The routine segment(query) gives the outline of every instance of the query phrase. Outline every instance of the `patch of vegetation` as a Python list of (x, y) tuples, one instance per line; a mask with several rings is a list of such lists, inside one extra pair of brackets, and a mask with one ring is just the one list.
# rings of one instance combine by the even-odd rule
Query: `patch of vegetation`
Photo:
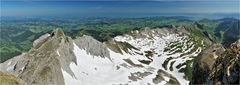
[[(183, 50), (182, 50), (183, 45), (182, 46), (181, 43), (176, 41), (175, 42), (171, 42), (170, 45), (167, 48), (164, 48), (164, 52), (169, 51), (169, 52), (173, 52), (173, 53), (170, 54), (167, 54), (167, 55), (171, 55), (176, 53), (181, 53)], [(173, 50), (172, 48), (174, 48)], [(176, 50), (177, 49), (177, 50)], [(173, 51), (174, 51), (174, 52)]]
[(178, 49), (172, 53), (166, 55), (170, 55), (178, 53), (182, 53), (184, 51), (182, 49)]
[(180, 45), (175, 46), (177, 47), (173, 47), (175, 48), (171, 50), (168, 52), (172, 52), (177, 49), (182, 50), (182, 47), (184, 46)]
[(157, 73), (158, 73), (154, 79), (153, 77), (153, 81), (156, 85), (157, 84), (164, 80), (163, 76), (169, 77), (171, 79), (166, 83), (168, 84), (175, 85), (179, 85), (180, 84), (176, 78), (175, 78), (170, 74), (169, 74), (166, 72), (160, 69), (159, 69)]
[[(32, 46), (33, 41), (40, 37), (42, 35), (46, 33), (50, 33), (54, 29), (58, 28), (62, 28), (67, 36), (71, 36), (72, 38), (76, 38), (85, 35), (89, 35), (102, 42), (108, 41), (110, 39), (116, 36), (124, 34), (129, 33), (134, 30), (140, 30), (146, 27), (153, 28), (164, 28), (162, 27), (172, 28), (176, 27), (183, 26), (189, 31), (190, 31), (192, 36), (197, 36), (199, 37), (204, 36), (204, 31), (211, 35), (217, 35), (213, 32), (219, 33), (217, 32), (224, 31), (224, 35), (231, 33), (226, 33), (226, 31), (221, 29), (228, 27), (235, 26), (237, 25), (224, 25), (224, 22), (221, 26), (219, 23), (221, 21), (229, 21), (237, 19), (232, 19), (212, 20), (206, 19), (200, 20), (194, 25), (192, 20), (190, 20), (186, 17), (152, 17), (130, 18), (122, 18), (98, 17), (76, 18), (22, 18), (18, 18), (14, 19), (5, 17), (2, 17), (1, 22), (0, 32), (1, 36), (0, 37), (0, 63), (5, 61), (15, 56), (20, 54), (20, 53), (28, 51)], [(169, 49), (165, 49), (166, 52)]]
[(117, 44), (118, 43), (114, 43), (117, 41), (109, 40), (103, 43), (107, 44), (108, 48), (109, 48), (114, 51), (118, 53), (121, 53), (122, 55), (122, 52), (120, 48)]
[(40, 76), (44, 76), (51, 72), (51, 68), (49, 66), (45, 66), (40, 73)]
[(134, 81), (140, 80), (141, 79), (153, 73), (149, 72), (134, 72), (136, 73), (131, 73), (131, 76), (128, 76), (128, 78)]
[(23, 82), (15, 76), (7, 73), (0, 72), (0, 84), (3, 85), (23, 85)]
[(204, 40), (210, 41), (214, 43), (217, 43), (218, 42), (214, 34), (213, 35), (213, 31), (208, 31), (208, 29), (204, 28), (204, 25), (201, 25), (199, 28), (198, 24), (200, 23), (196, 22), (192, 24), (187, 24), (183, 26), (187, 29), (186, 30), (190, 32), (190, 35), (188, 35), (194, 39), (199, 40), (203, 40), (206, 41)]
[(173, 48), (177, 46), (182, 44), (181, 43), (176, 41), (177, 42), (173, 42), (173, 44), (169, 43), (172, 44), (168, 47)]
[(172, 48), (167, 47), (165, 49), (164, 47), (164, 52), (166, 52), (170, 50)]
[[(153, 80), (154, 83), (157, 84), (164, 80), (164, 78), (162, 77), (162, 75), (160, 75), (160, 73), (157, 74), (156, 77)], [(159, 71), (158, 71), (159, 72)]]
[(186, 65), (185, 74), (187, 79), (190, 80), (192, 79), (192, 66), (191, 65), (193, 61), (191, 60), (187, 61), (186, 60)]
[(146, 60), (139, 60), (140, 63), (141, 61), (141, 63), (149, 65), (151, 62), (152, 61)]
[(182, 64), (179, 64), (175, 67), (178, 69), (185, 65), (185, 63), (180, 63)]
[(177, 61), (174, 61), (170, 63), (170, 71), (173, 71), (173, 64)]
[(126, 42), (117, 42), (121, 45), (121, 49), (125, 51), (126, 52), (128, 52), (128, 49), (131, 49), (140, 50), (136, 48), (130, 44)]
[(145, 67), (140, 64), (136, 64), (129, 59), (123, 59), (124, 61), (133, 66), (138, 67)]
[(168, 69), (167, 66), (169, 61), (173, 59), (174, 58), (170, 57), (166, 59), (162, 65), (166, 71)]
[(192, 66), (190, 65), (194, 62), (191, 60), (189, 60), (184, 63), (176, 67), (179, 68), (181, 66), (186, 65), (186, 67), (185, 68), (181, 68), (179, 71), (179, 72), (183, 72), (185, 74), (184, 78), (185, 76), (185, 79), (190, 80), (192, 79)]
[(179, 85), (178, 81), (171, 79), (170, 79), (167, 84), (170, 85)]
[(198, 51), (196, 50), (200, 47), (203, 47), (201, 43), (202, 42), (198, 42), (201, 40), (197, 40), (193, 42), (195, 43), (193, 44), (188, 48), (192, 48), (190, 47), (194, 46), (193, 49), (192, 49), (188, 52), (180, 55), (181, 57), (191, 54), (196, 51)]
[(126, 42), (115, 41), (113, 40), (107, 40), (109, 41), (105, 42), (108, 46), (109, 48), (119, 53), (124, 53), (122, 51), (126, 52), (127, 53), (131, 53), (128, 51), (134, 49), (135, 50), (140, 50), (130, 44)]
[(146, 57), (152, 57), (154, 53), (153, 51), (144, 51)]

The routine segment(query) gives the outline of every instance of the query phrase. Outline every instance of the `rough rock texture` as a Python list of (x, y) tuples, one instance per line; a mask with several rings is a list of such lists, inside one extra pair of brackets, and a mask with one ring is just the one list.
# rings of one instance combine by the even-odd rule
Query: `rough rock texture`
[(110, 59), (110, 56), (109, 51), (108, 51), (106, 46), (102, 43), (98, 41), (92, 37), (91, 36), (83, 35), (83, 36), (76, 39), (74, 41), (79, 48), (84, 49), (90, 54), (94, 56), (106, 57)]
[(226, 49), (225, 53), (215, 61), (212, 71), (211, 70), (210, 75), (208, 79), (208, 84), (219, 84), (217, 85), (226, 84), (237, 84), (239, 85), (240, 83), (240, 40), (238, 40), (238, 41), (232, 44), (231, 45), (229, 49)]
[(165, 83), (168, 85), (180, 85), (179, 81), (170, 74), (169, 74), (166, 72), (160, 69), (159, 71), (158, 69), (158, 75), (156, 75), (156, 76), (153, 80), (154, 83), (157, 84), (158, 84), (162, 81), (163, 81), (165, 76), (169, 77), (170, 78), (169, 82)]
[[(82, 57), (77, 60), (85, 60), (93, 56), (95, 59), (108, 57), (110, 60), (112, 57), (116, 57), (110, 61), (110, 64), (115, 61), (116, 64), (120, 64), (116, 68), (121, 70), (126, 69), (125, 71), (132, 71), (128, 77), (131, 81), (137, 81), (146, 77), (150, 79), (151, 83), (158, 84), (183, 84), (188, 83), (182, 74), (188, 74), (184, 70), (191, 67), (189, 62), (189, 66), (185, 66), (187, 61), (198, 55), (201, 51), (202, 44), (191, 39), (187, 36), (183, 35), (188, 31), (184, 30), (178, 31), (180, 30), (167, 28), (157, 29), (151, 29), (147, 28), (142, 30), (137, 31), (133, 31), (125, 36), (119, 36), (115, 38), (114, 37), (115, 41), (102, 43), (89, 36), (85, 35), (74, 40), (73, 41), (70, 37), (66, 37), (62, 30), (58, 29), (54, 30), (51, 34), (44, 35), (35, 41), (33, 47), (30, 51), (5, 62), (0, 65), (1, 66), (0, 70), (10, 72), (14, 74), (18, 77), (22, 79), (26, 84), (30, 85), (34, 84), (43, 85), (61, 85), (65, 83), (63, 77), (63, 73), (66, 72), (71, 75), (68, 79), (73, 77), (73, 80), (80, 80), (81, 78), (76, 79), (78, 75), (75, 71), (80, 72), (79, 69), (72, 70), (72, 66), (76, 65), (81, 68), (87, 66), (83, 64), (92, 64), (94, 62), (84, 62), (84, 63), (76, 61), (75, 53), (80, 51), (73, 52), (73, 48), (77, 48), (84, 49), (84, 52), (80, 52), (77, 58)], [(165, 46), (170, 47), (169, 51), (164, 51)], [(151, 67), (156, 69), (151, 70), (147, 70)], [(92, 66), (94, 67), (94, 71), (98, 71), (96, 67)], [(110, 53), (115, 54), (110, 58)], [(100, 68), (105, 66), (100, 65)], [(98, 76), (92, 76), (96, 77), (103, 78)], [(183, 50), (177, 50), (177, 48), (181, 49)], [(88, 65), (85, 69), (89, 68)], [(216, 56), (213, 53), (212, 56)], [(207, 65), (210, 65), (206, 61)], [(71, 79), (69, 83), (72, 83)], [(74, 43), (78, 46), (73, 45)], [(218, 54), (217, 51), (214, 53)], [(133, 71), (140, 70), (137, 72)], [(149, 74), (151, 78), (149, 78)], [(126, 42), (131, 41), (133, 42)], [(84, 65), (81, 67), (79, 66)]]
[(110, 39), (112, 40), (107, 40), (109, 41), (105, 42), (104, 43), (107, 47), (115, 52), (123, 54), (125, 52), (131, 54), (128, 49), (131, 49), (140, 50), (136, 48), (128, 43), (114, 40), (115, 39)]
[(24, 84), (22, 80), (11, 74), (5, 72), (1, 72), (0, 70), (0, 84), (3, 85), (23, 85)]
[(193, 74), (192, 72), (193, 77), (191, 83), (189, 84), (211, 84), (209, 85), (215, 84), (219, 85), (224, 84), (237, 84), (239, 85), (240, 81), (240, 40), (239, 40), (232, 44), (231, 45), (229, 49), (228, 47), (225, 51), (222, 45), (214, 45), (211, 47), (205, 49), (195, 60), (193, 66)]
[(2, 71), (7, 71), (12, 73), (23, 80), (25, 84), (31, 85), (35, 84), (40, 85), (47, 85), (51, 84), (58, 85), (62, 85), (64, 84), (62, 72), (62, 69), (69, 73), (69, 74), (73, 76), (73, 72), (70, 70), (69, 65), (71, 62), (75, 62), (75, 57), (72, 51), (73, 49), (73, 40), (70, 38), (65, 36), (65, 35), (61, 29), (56, 29), (50, 34), (46, 34), (41, 37), (35, 41), (34, 41), (33, 45), (33, 49), (32, 47), (29, 52), (23, 54), (12, 59), (7, 61), (0, 65)]
[(33, 47), (37, 49), (38, 48), (45, 42), (47, 41), (50, 36), (50, 34), (46, 33), (48, 34), (43, 35), (39, 38), (33, 42)]
[(193, 76), (192, 79), (191, 84), (201, 84), (206, 82), (210, 71), (214, 62), (218, 56), (222, 56), (221, 55), (224, 51), (224, 49), (222, 45), (218, 44), (212, 46), (208, 48), (207, 48), (200, 53), (194, 60), (192, 71)]

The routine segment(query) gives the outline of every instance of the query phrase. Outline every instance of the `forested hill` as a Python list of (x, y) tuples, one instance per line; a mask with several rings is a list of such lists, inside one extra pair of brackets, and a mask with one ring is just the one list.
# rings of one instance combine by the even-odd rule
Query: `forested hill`
[[(161, 28), (165, 27), (172, 28), (178, 28), (179, 26), (183, 26), (189, 28), (195, 29), (196, 25), (198, 29), (201, 28), (201, 31), (205, 31), (209, 33), (215, 42), (221, 42), (228, 41), (229, 37), (228, 34), (235, 30), (235, 34), (237, 35), (232, 36), (239, 38), (239, 34), (236, 30), (239, 30), (239, 20), (235, 19), (228, 19), (230, 18), (216, 20), (204, 19), (197, 21), (190, 20), (188, 17), (153, 17), (131, 18), (114, 18), (100, 17), (78, 18), (13, 18), (3, 17), (1, 21), (0, 38), (1, 43), (0, 46), (0, 62), (6, 61), (6, 60), (29, 50), (32, 46), (33, 41), (42, 35), (46, 33), (50, 33), (54, 29), (60, 27), (65, 31), (66, 35), (70, 36), (73, 38), (79, 37), (84, 34), (89, 35), (102, 42), (106, 41), (110, 38), (127, 33), (133, 30), (138, 30), (142, 29), (146, 27), (153, 28)], [(220, 29), (227, 27), (227, 30), (222, 30)], [(226, 23), (228, 22), (235, 22), (233, 23)], [(215, 41), (215, 37), (217, 37), (216, 39)]]

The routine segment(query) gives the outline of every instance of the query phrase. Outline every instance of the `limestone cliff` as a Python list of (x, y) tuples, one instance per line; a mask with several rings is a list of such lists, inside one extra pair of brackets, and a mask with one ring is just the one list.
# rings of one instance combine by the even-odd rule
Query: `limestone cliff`
[(212, 85), (212, 84), (216, 85), (227, 84), (239, 84), (240, 82), (240, 40), (239, 40), (232, 44), (231, 44), (230, 48), (228, 48), (224, 49), (222, 45), (214, 45), (211, 47), (207, 48), (202, 52), (200, 54), (195, 60), (193, 65), (193, 69), (192, 76), (193, 74), (192, 80), (190, 84), (208, 84)]

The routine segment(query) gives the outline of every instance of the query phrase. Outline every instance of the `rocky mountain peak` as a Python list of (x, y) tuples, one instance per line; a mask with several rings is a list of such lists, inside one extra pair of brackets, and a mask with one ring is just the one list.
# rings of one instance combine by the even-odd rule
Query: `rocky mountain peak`
[[(65, 38), (65, 35), (62, 29), (58, 28), (57, 29), (53, 30), (54, 31), (50, 34), (47, 33), (41, 36), (33, 42), (33, 48), (37, 49), (38, 48), (43, 45), (46, 41), (53, 41), (59, 38), (62, 38), (60, 39)], [(54, 43), (56, 44), (61, 43), (57, 41), (57, 42)]]
[(240, 83), (239, 79), (240, 81), (240, 74), (239, 76), (240, 72), (240, 42), (239, 44), (240, 39), (235, 42), (236, 43), (231, 44), (231, 48), (226, 49), (226, 50), (223, 55), (218, 58), (217, 59), (214, 64), (212, 70), (211, 68), (210, 74), (208, 78), (208, 82), (206, 83), (211, 84), (219, 84), (217, 85), (224, 84), (238, 84)]
[(51, 37), (64, 37), (65, 36), (64, 31), (60, 28), (55, 29), (51, 34)]
[[(211, 47), (207, 48), (201, 52), (199, 56), (197, 57), (196, 58), (193, 65), (193, 77), (191, 83), (192, 84), (215, 84), (219, 85), (224, 84), (239, 84), (240, 76), (240, 59), (240, 40), (235, 41), (237, 42), (231, 44), (230, 48), (225, 49), (222, 45), (214, 45)], [(215, 57), (216, 56), (218, 57)]]
[[(1, 70), (13, 73), (16, 76), (24, 81), (24, 83), (31, 85), (34, 84), (38, 84), (42, 85), (51, 84), (57, 85), (70, 84), (70, 85), (79, 83), (84, 84), (88, 84), (90, 83), (94, 85), (99, 83), (104, 84), (142, 84), (144, 81), (144, 85), (151, 84), (187, 84), (191, 78), (191, 62), (196, 59), (200, 61), (192, 65), (202, 69), (196, 69), (192, 72), (203, 72), (204, 76), (200, 75), (197, 79), (202, 78), (209, 78), (210, 73), (218, 63), (213, 61), (218, 60), (224, 55), (224, 48), (218, 44), (203, 50), (204, 42), (203, 40), (198, 40), (190, 36), (184, 28), (180, 29), (169, 28), (155, 29), (145, 28), (147, 29), (133, 31), (127, 34), (117, 36), (103, 43), (98, 41), (90, 36), (84, 35), (73, 40), (73, 39), (65, 35), (63, 31), (59, 28), (54, 30), (51, 34), (47, 34), (43, 35), (38, 39), (34, 41), (33, 46), (31, 50), (5, 62), (0, 64)], [(233, 48), (238, 48), (240, 45), (233, 45)], [(201, 51), (204, 51), (199, 55), (203, 57), (197, 57)], [(209, 80), (204, 80), (205, 84)], [(231, 72), (227, 74), (235, 74)], [(230, 67), (231, 71), (234, 68)], [(235, 50), (232, 52), (239, 52)], [(194, 74), (193, 78), (196, 78)]]
[(87, 35), (83, 35), (83, 36), (78, 38), (74, 40), (75, 44), (80, 48), (86, 50), (87, 52), (88, 53), (94, 56), (97, 56), (110, 58), (110, 55), (108, 49), (107, 51), (107, 46), (101, 42), (99, 41), (98, 41), (92, 37)]
[(209, 75), (209, 71), (211, 71), (213, 65), (215, 60), (223, 54), (225, 49), (224, 48), (221, 44), (215, 44), (211, 46), (207, 48), (206, 48), (194, 59), (193, 66), (192, 74), (194, 74), (192, 78), (191, 84), (199, 84), (205, 82), (206, 84), (208, 76)]
[(75, 57), (72, 51), (73, 49), (73, 41), (70, 37), (66, 37), (62, 29), (59, 28), (54, 30), (51, 34), (45, 34), (41, 36), (41, 37), (34, 41), (33, 46), (29, 51), (18, 56), (5, 62), (5, 64), (2, 64), (1, 70), (9, 71), (16, 75), (18, 77), (22, 79), (26, 84), (31, 84), (29, 85), (36, 84), (56, 84), (61, 85), (65, 83), (61, 80), (63, 80), (63, 76), (61, 74), (61, 69), (67, 70), (66, 71), (70, 74), (72, 74), (71, 69), (70, 71), (69, 66), (70, 62), (74, 62), (75, 61)]

